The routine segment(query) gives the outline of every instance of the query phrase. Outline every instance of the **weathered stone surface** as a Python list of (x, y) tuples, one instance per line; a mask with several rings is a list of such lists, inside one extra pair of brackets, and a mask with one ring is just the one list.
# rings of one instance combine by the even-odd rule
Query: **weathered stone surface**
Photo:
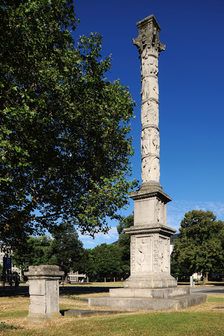
[(146, 54), (150, 51), (152, 55), (157, 54), (161, 51), (165, 50), (165, 45), (161, 43), (159, 39), (159, 35), (160, 27), (154, 15), (150, 15), (137, 23), (137, 26), (139, 30), (139, 35), (137, 38), (133, 39), (133, 42), (137, 47), (141, 56), (141, 58), (144, 58)]
[(160, 274), (162, 273), (153, 273), (152, 275), (148, 274), (144, 275), (142, 274), (138, 276), (139, 275), (134, 275), (132, 274), (124, 283), (124, 288), (128, 287), (129, 288), (144, 288), (148, 289), (165, 288), (171, 288), (178, 285), (175, 279), (168, 273)]
[(131, 251), (130, 255), (131, 273), (129, 278), (124, 283), (124, 287), (143, 288), (162, 288), (173, 287), (177, 285), (176, 281), (170, 274), (170, 236), (176, 231), (164, 225), (160, 225), (154, 222), (151, 226), (145, 226), (135, 225), (125, 230), (125, 232), (131, 235)]
[(135, 288), (131, 287), (133, 288), (118, 288), (110, 289), (110, 296), (113, 297), (131, 297), (156, 298), (172, 298), (172, 297), (188, 295), (190, 294), (190, 288), (188, 287), (178, 287), (154, 289), (144, 288)]
[(70, 309), (63, 312), (64, 317), (65, 316), (85, 317), (90, 316), (101, 315), (105, 315), (118, 314), (125, 313), (125, 311), (109, 310), (76, 310)]
[(163, 310), (178, 310), (205, 302), (207, 296), (204, 294), (189, 294), (191, 295), (178, 296), (171, 298), (153, 298), (131, 297), (109, 297), (93, 298), (89, 298), (89, 306), (100, 306), (113, 308), (120, 309), (125, 309), (130, 311), (141, 310), (154, 310), (158, 311)]
[(31, 321), (40, 322), (44, 320), (50, 319), (60, 315), (59, 310), (59, 280), (64, 273), (64, 272), (59, 271), (59, 267), (55, 265), (42, 265), (38, 266), (30, 266), (28, 272), (25, 272), (25, 274), (28, 278), (29, 283), (30, 303), (28, 316), (25, 320)]

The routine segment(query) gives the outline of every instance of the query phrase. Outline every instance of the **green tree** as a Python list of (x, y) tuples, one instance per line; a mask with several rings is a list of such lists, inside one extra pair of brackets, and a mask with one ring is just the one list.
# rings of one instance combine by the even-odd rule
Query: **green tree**
[(114, 281), (114, 278), (121, 279), (123, 271), (122, 266), (122, 253), (121, 248), (114, 244), (102, 244), (97, 246), (93, 249), (86, 250), (88, 256), (85, 265), (83, 263), (83, 272), (87, 274), (91, 281), (104, 281), (105, 278), (110, 281)]
[(49, 260), (49, 264), (59, 265), (61, 270), (65, 271), (65, 278), (70, 271), (79, 271), (79, 264), (81, 256), (83, 252), (83, 247), (82, 243), (78, 238), (78, 234), (73, 225), (69, 223), (63, 223), (56, 227), (53, 234), (53, 239), (51, 244), (51, 248)]
[(224, 221), (216, 221), (216, 216), (210, 211), (194, 210), (185, 214), (184, 218), (181, 222), (180, 232), (177, 239), (174, 242), (174, 249), (172, 255), (172, 262), (174, 271), (180, 274), (189, 276), (196, 272), (202, 272), (206, 280), (208, 279), (208, 273), (211, 272), (221, 271), (224, 267)]
[(119, 233), (119, 238), (117, 243), (118, 245), (121, 249), (122, 257), (121, 255), (123, 272), (122, 278), (127, 278), (130, 274), (130, 237), (127, 233), (126, 235), (123, 229), (128, 228), (134, 225), (134, 218), (133, 214), (130, 215), (126, 217), (127, 218), (122, 219), (117, 227), (118, 235)]
[(28, 269), (29, 265), (33, 265), (50, 264), (49, 259), (49, 258), (51, 254), (51, 248), (52, 240), (50, 237), (46, 236), (43, 236), (39, 237), (30, 237), (25, 241), (23, 245), (20, 244), (17, 248), (14, 248), (13, 253), (13, 258), (12, 256), (13, 264), (14, 264), (23, 271)]
[(0, 68), (1, 72), (0, 95), (0, 191), (0, 238), (10, 244), (16, 244), (19, 239), (24, 240), (26, 235), (33, 235), (47, 230), (52, 231), (56, 223), (71, 222), (79, 227), (81, 231), (93, 234), (100, 231), (107, 231), (106, 217), (118, 219), (117, 211), (128, 202), (127, 192), (136, 184), (127, 180), (130, 174), (130, 157), (133, 153), (131, 143), (131, 139), (128, 135), (130, 128), (129, 122), (133, 114), (133, 102), (127, 89), (117, 81), (110, 83), (105, 76), (111, 65), (110, 58), (101, 59), (102, 38), (96, 34), (81, 37), (76, 42), (72, 37), (77, 23), (72, 0), (31, 0), (27, 1), (17, 0), (2, 1), (0, 8)]
[(81, 253), (79, 262), (78, 263), (77, 269), (79, 272), (80, 273), (87, 274), (91, 281), (95, 279), (91, 276), (96, 273), (95, 272), (94, 269), (95, 269), (94, 260), (92, 249), (83, 249)]

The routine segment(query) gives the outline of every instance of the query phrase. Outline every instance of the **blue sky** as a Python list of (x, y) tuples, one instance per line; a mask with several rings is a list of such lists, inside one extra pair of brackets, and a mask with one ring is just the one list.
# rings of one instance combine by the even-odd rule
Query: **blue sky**
[[(224, 95), (224, 0), (159, 0), (155, 1), (145, 0), (93, 0), (76, 0), (75, 5), (75, 10), (80, 22), (77, 32), (78, 35), (97, 32), (103, 36), (103, 56), (112, 55), (112, 68), (107, 77), (111, 80), (119, 79), (122, 84), (129, 87), (132, 96), (137, 105), (135, 109), (135, 119), (131, 122), (135, 154), (132, 160), (134, 177), (140, 180), (141, 171), (140, 164), (140, 135), (141, 125), (140, 120), (141, 102), (140, 91), (141, 87), (140, 74), (140, 65), (137, 49), (132, 43), (132, 38), (137, 37), (138, 33), (136, 23), (149, 15), (154, 14), (161, 27), (160, 38), (161, 42), (166, 44), (166, 51), (161, 53), (159, 60), (160, 118), (160, 136), (161, 142), (160, 159), (161, 173), (160, 182), (164, 191), (174, 200), (167, 206), (168, 226), (178, 229), (181, 220), (186, 212), (195, 209), (210, 210), (214, 212), (218, 219), (224, 220), (224, 160), (223, 149), (224, 105), (223, 101)], [(95, 240), (85, 236), (81, 238), (85, 247), (93, 247), (103, 242), (110, 243), (117, 239), (116, 228), (116, 223), (112, 223), (113, 227), (108, 235), (99, 234)], [(133, 212), (132, 200), (126, 214)]]

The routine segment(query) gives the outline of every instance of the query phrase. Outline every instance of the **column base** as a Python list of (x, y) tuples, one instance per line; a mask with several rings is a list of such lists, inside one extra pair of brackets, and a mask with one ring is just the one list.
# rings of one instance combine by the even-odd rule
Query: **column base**
[(149, 289), (162, 288), (167, 288), (176, 287), (177, 285), (177, 281), (169, 274), (165, 274), (155, 273), (151, 275), (143, 275), (139, 276), (131, 275), (124, 283), (124, 287), (127, 288), (145, 288)]
[(129, 311), (144, 310), (142, 311), (151, 310), (157, 311), (166, 310), (179, 310), (191, 306), (200, 304), (206, 302), (206, 294), (187, 294), (189, 295), (178, 296), (171, 298), (154, 298), (132, 297), (109, 297), (89, 298), (89, 306), (97, 306), (106, 307), (114, 309), (124, 309)]

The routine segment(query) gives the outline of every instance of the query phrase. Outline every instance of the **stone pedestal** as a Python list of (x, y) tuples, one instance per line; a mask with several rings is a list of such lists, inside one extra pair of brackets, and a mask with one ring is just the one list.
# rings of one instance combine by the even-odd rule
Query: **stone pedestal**
[(39, 266), (30, 266), (29, 271), (24, 274), (28, 277), (29, 284), (30, 304), (29, 309), (29, 313), (26, 320), (31, 321), (39, 322), (59, 316), (60, 316), (59, 309), (59, 279), (63, 276), (64, 272), (60, 271), (58, 266), (54, 265), (41, 265)]
[(159, 119), (159, 97), (158, 74), (158, 58), (161, 51), (165, 50), (165, 45), (160, 42), (159, 37), (160, 26), (153, 15), (152, 15), (137, 23), (139, 36), (132, 42), (137, 46), (141, 62), (141, 74), (142, 86), (141, 95), (142, 99), (141, 108), (141, 121), (142, 125), (141, 140), (141, 170), (142, 184), (139, 190), (132, 193), (130, 196), (134, 201), (134, 225), (124, 231), (131, 236), (130, 248), (131, 252), (131, 269), (130, 276), (124, 283), (124, 289), (110, 289), (110, 297), (104, 298), (90, 298), (88, 303), (92, 306), (96, 305), (122, 309), (135, 310), (141, 309), (145, 310), (150, 309), (157, 310), (176, 309), (183, 308), (187, 306), (200, 303), (206, 301), (206, 295), (199, 294), (195, 295), (190, 294), (189, 288), (178, 288), (176, 281), (170, 274), (170, 238), (176, 231), (167, 226), (166, 213), (166, 205), (171, 199), (168, 195), (164, 193), (160, 183), (160, 164), (159, 160), (160, 150)]
[(161, 187), (148, 184), (138, 191), (134, 192), (129, 196), (134, 200), (134, 226), (125, 230), (126, 234), (131, 235), (131, 242), (130, 249), (131, 253), (130, 260), (131, 271), (130, 277), (124, 282), (124, 287), (133, 288), (167, 288), (177, 286), (176, 280), (170, 275), (170, 237), (176, 231), (166, 225), (166, 203), (170, 201), (170, 197), (163, 192)]

